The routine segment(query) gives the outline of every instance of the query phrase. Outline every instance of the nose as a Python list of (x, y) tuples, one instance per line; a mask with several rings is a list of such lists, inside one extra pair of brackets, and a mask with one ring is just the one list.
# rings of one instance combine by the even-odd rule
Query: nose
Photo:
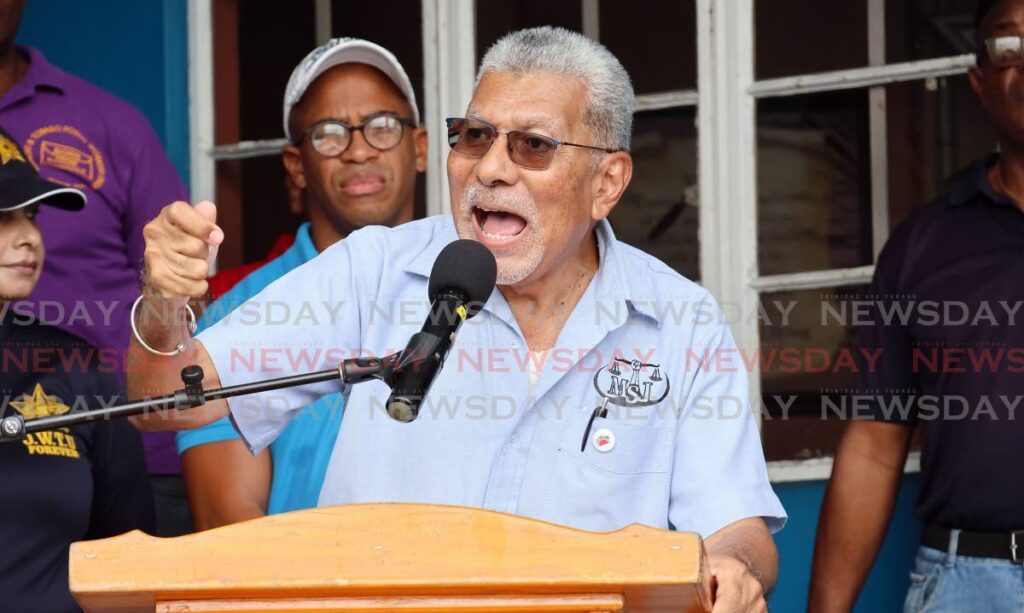
[(362, 164), (377, 158), (381, 153), (369, 144), (366, 140), (362, 130), (357, 131), (352, 131), (348, 148), (341, 155), (341, 160), (346, 163)]
[(41, 234), (35, 221), (23, 212), (19, 212), (14, 218), (13, 237), (12, 246), (15, 248), (27, 248), (34, 251), (42, 244), (42, 239)]
[(499, 133), (487, 151), (476, 164), (475, 171), (478, 180), (484, 185), (490, 187), (501, 184), (512, 185), (518, 181), (519, 168), (511, 161), (511, 144), (506, 134)]

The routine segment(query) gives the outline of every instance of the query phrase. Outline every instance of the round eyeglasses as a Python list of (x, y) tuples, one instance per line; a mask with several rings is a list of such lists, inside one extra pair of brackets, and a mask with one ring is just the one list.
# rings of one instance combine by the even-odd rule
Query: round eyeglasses
[(557, 148), (562, 145), (585, 148), (610, 153), (616, 152), (620, 150), (566, 142), (535, 133), (517, 130), (504, 132), (500, 132), (492, 125), (480, 120), (468, 118), (446, 118), (449, 145), (455, 151), (469, 157), (479, 158), (485, 155), (499, 134), (505, 134), (507, 138), (507, 145), (510, 158), (513, 163), (523, 168), (531, 170), (545, 170), (550, 166)]
[(411, 119), (402, 117), (389, 113), (379, 113), (368, 117), (361, 125), (351, 125), (339, 120), (328, 119), (317, 122), (303, 133), (295, 144), (299, 146), (304, 138), (308, 138), (315, 151), (326, 157), (338, 156), (345, 152), (351, 144), (353, 132), (361, 132), (367, 144), (378, 151), (385, 152), (397, 146), (403, 138), (405, 126), (415, 127), (415, 122)]

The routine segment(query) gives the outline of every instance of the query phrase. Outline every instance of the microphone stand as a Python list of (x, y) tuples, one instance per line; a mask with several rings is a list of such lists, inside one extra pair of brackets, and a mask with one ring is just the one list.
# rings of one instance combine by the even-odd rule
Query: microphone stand
[(27, 420), (21, 415), (11, 415), (0, 420), (0, 443), (22, 439), (30, 433), (72, 426), (88, 422), (138, 415), (151, 410), (186, 409), (200, 406), (209, 401), (339, 379), (345, 386), (375, 379), (383, 381), (392, 386), (401, 355), (396, 353), (382, 358), (353, 358), (345, 360), (333, 369), (208, 390), (203, 389), (204, 372), (199, 365), (186, 366), (180, 373), (184, 387), (168, 395), (115, 406)]

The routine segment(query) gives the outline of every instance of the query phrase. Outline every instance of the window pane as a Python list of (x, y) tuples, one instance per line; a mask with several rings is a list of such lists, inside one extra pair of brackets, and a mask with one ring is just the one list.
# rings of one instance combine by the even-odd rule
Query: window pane
[[(762, 276), (867, 265), (873, 262), (871, 226), (871, 172), (867, 89), (762, 100), (758, 105), (758, 203), (759, 271)], [(958, 175), (977, 158), (995, 149), (996, 136), (964, 74), (951, 77), (907, 82), (886, 86), (886, 110), (890, 229), (912, 211), (950, 187)]]
[(804, 459), (832, 455), (845, 424), (845, 420), (837, 418), (833, 406), (842, 404), (842, 391), (856, 384), (857, 368), (852, 361), (857, 351), (855, 326), (845, 325), (853, 304), (867, 291), (865, 285), (828, 290), (811, 290), (765, 294), (761, 299), (759, 363), (763, 404), (762, 436), (767, 460)]
[(636, 93), (640, 94), (682, 89), (695, 89), (697, 68), (696, 47), (696, 12), (694, 0), (678, 0), (674, 2), (622, 2), (618, 0), (601, 0), (599, 13), (600, 39), (619, 59), (630, 74)]
[(634, 172), (631, 184), (610, 217), (617, 238), (635, 246), (659, 258), (682, 274), (693, 280), (699, 279), (698, 208), (697, 177), (697, 141), (695, 123), (695, 108), (640, 113), (636, 115), (631, 152), (634, 160)]
[(861, 90), (787, 97), (759, 101), (757, 113), (758, 139), (758, 257), (760, 275), (767, 275), (859, 266), (871, 264), (870, 167), (868, 136), (867, 91)]
[(970, 87), (966, 74), (937, 80), (902, 83), (887, 87), (888, 148), (889, 152), (889, 196), (890, 224), (892, 229), (914, 209), (949, 188), (956, 179), (974, 160), (996, 149), (996, 135)]
[[(366, 3), (332, 0), (332, 36), (362, 38), (377, 43), (394, 53), (411, 80), (419, 105), (422, 118), (424, 101), (423, 86), (422, 3), (418, 1), (400, 0), (376, 0)], [(423, 118), (427, 127), (436, 131), (441, 125), (440, 119), (430, 120)]]
[[(238, 138), (242, 140), (283, 138), (282, 103), (286, 83), (296, 64), (314, 48), (315, 40), (313, 2), (296, 2), (285, 12), (277, 3), (237, 2), (237, 58), (238, 82), (237, 97)], [(214, 38), (220, 37), (219, 31)]]
[(837, 2), (810, 2), (806, 0), (755, 0), (755, 79), (764, 79), (865, 66), (867, 62), (867, 0), (844, 0)]
[(264, 259), (282, 233), (293, 232), (302, 220), (291, 213), (285, 186), (285, 172), (279, 155), (242, 160), (225, 161), (217, 163), (217, 189), (218, 223), (224, 229), (226, 238), (218, 253), (218, 264), (221, 269)]
[(526, 28), (546, 25), (563, 27), (575, 31), (582, 31), (582, 10), (580, 1), (522, 0), (504, 0), (499, 2), (489, 1), (477, 1), (476, 6), (476, 45), (477, 59), (481, 58), (490, 46), (500, 38), (511, 31)]
[(973, 23), (977, 0), (905, 0), (898, 2), (886, 2), (886, 62), (892, 63), (973, 53), (975, 49)]

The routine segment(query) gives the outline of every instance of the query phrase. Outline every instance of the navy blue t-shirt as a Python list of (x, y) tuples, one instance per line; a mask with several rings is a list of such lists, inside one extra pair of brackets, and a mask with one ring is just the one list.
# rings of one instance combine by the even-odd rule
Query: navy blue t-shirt
[(873, 368), (862, 368), (861, 391), (874, 398), (874, 419), (922, 427), (921, 484), (915, 512), (921, 520), (970, 531), (999, 532), (1024, 529), (1024, 495), (1019, 470), (1024, 434), (1024, 213), (1013, 200), (993, 190), (986, 175), (996, 157), (979, 160), (953, 190), (920, 209), (896, 229), (880, 255), (869, 297), (875, 304), (869, 324), (860, 327), (861, 348), (879, 356)]
[[(153, 500), (146, 472), (140, 434), (126, 420), (110, 420), (30, 434), (24, 441), (0, 443), (0, 604), (0, 611), (55, 613), (80, 610), (68, 590), (68, 553), (71, 542), (109, 537), (135, 529), (153, 531)], [(79, 338), (52, 327), (0, 315), (0, 417), (20, 413), (27, 418), (54, 415), (124, 402), (119, 379), (114, 371), (119, 361), (99, 351)]]

